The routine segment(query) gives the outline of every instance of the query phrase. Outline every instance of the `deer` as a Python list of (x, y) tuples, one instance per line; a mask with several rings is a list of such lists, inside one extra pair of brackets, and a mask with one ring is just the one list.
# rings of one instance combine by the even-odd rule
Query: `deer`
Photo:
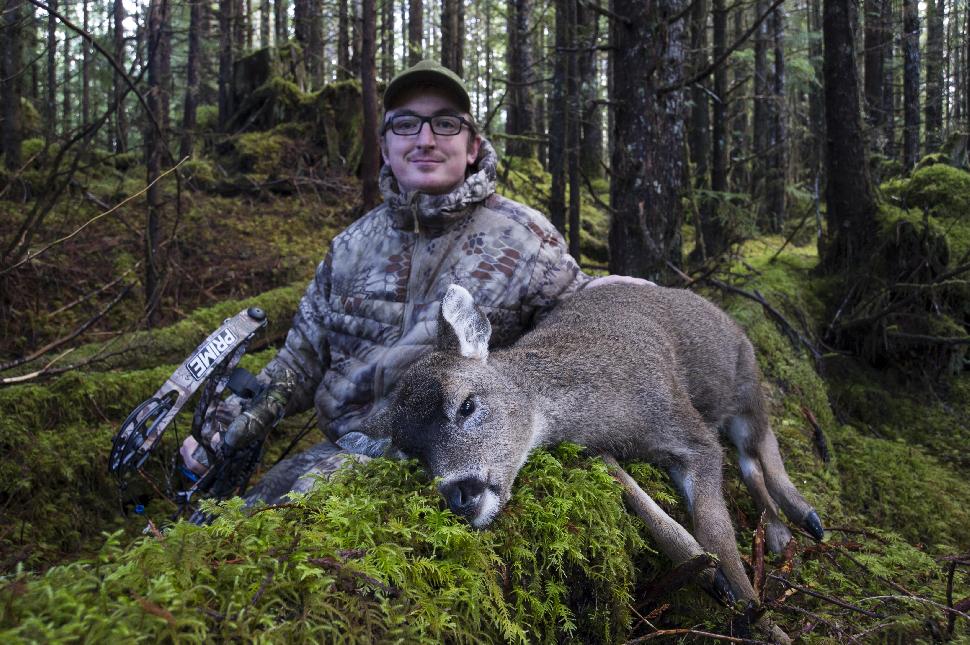
[[(416, 361), (403, 375), (365, 432), (389, 440), (393, 449), (418, 460), (435, 479), (449, 509), (477, 528), (488, 527), (511, 497), (513, 481), (533, 449), (569, 441), (601, 454), (615, 472), (619, 460), (644, 460), (666, 470), (685, 501), (693, 527), (693, 536), (658, 506), (628, 475), (620, 480), (659, 547), (676, 564), (703, 553), (715, 554), (718, 564), (712, 581), (727, 598), (757, 604), (756, 594), (744, 571), (722, 489), (724, 459), (719, 437), (725, 435), (736, 448), (742, 479), (766, 522), (766, 546), (779, 554), (793, 537), (781, 514), (819, 541), (825, 533), (819, 516), (790, 481), (769, 421), (754, 349), (742, 329), (723, 311), (692, 291), (649, 285), (620, 284), (581, 290), (565, 299), (515, 343), (489, 352), (491, 325), (469, 291), (453, 283), (440, 303), (436, 348)], [(788, 640), (775, 626), (774, 638)]]

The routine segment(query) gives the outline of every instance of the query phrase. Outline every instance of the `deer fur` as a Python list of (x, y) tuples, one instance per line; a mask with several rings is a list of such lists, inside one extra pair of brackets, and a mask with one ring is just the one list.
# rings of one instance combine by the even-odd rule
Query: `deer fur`
[(666, 470), (681, 491), (692, 519), (695, 540), (654, 504), (647, 522), (674, 563), (707, 550), (718, 556), (721, 572), (735, 598), (757, 601), (744, 571), (722, 491), (723, 452), (718, 439), (719, 430), (736, 446), (744, 482), (767, 519), (767, 542), (772, 551), (780, 552), (792, 537), (779, 512), (820, 540), (824, 532), (818, 516), (789, 480), (767, 417), (753, 348), (741, 329), (724, 312), (692, 292), (655, 286), (614, 285), (583, 290), (564, 301), (532, 330), (510, 347), (489, 351), (490, 324), (466, 289), (452, 284), (441, 304), (437, 349), (416, 362), (402, 378), (383, 411), (376, 416), (369, 433), (391, 437), (394, 447), (419, 460), (440, 482), (439, 488), (451, 509), (477, 527), (487, 527), (509, 499), (513, 481), (532, 449), (569, 440), (618, 459), (644, 459)]

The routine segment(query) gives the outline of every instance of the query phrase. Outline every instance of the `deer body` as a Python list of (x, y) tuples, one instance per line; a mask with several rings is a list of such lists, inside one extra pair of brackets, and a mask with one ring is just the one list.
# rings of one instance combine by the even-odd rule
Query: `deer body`
[[(736, 323), (714, 305), (689, 291), (650, 286), (615, 285), (582, 291), (563, 302), (536, 327), (512, 346), (488, 354), (489, 324), (466, 290), (452, 285), (443, 302), (439, 323), (439, 348), (409, 368), (372, 430), (389, 435), (397, 448), (419, 459), (441, 480), (440, 489), (452, 509), (480, 528), (490, 523), (509, 497), (513, 480), (532, 449), (569, 440), (621, 459), (644, 459), (667, 470), (685, 497), (699, 547), (717, 554), (725, 578), (736, 598), (756, 599), (742, 567), (721, 487), (723, 458), (717, 431), (722, 430), (738, 448), (742, 477), (768, 519), (768, 544), (774, 550), (781, 550), (792, 535), (779, 518), (779, 507), (796, 523), (821, 539), (822, 528), (817, 515), (789, 481), (763, 407), (760, 378), (752, 346)], [(665, 536), (687, 534), (661, 511), (652, 530)], [(670, 557), (702, 551), (680, 538), (671, 538)]]

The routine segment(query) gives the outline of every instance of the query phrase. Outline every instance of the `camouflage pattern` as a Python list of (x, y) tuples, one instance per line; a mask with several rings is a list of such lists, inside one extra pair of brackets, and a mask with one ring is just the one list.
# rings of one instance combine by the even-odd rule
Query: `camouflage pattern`
[(265, 369), (264, 376), (284, 367), (297, 373), (298, 382), (286, 410), (290, 414), (316, 406), (322, 428), (331, 440), (354, 451), (374, 453), (379, 450), (357, 431), (376, 410), (406, 368), (435, 345), (439, 304), (450, 283), (465, 286), (489, 318), (496, 346), (512, 343), (565, 296), (584, 286), (590, 278), (581, 272), (555, 228), (539, 212), (495, 194), (497, 157), (491, 145), (483, 140), (479, 156), (463, 185), (445, 196), (401, 192), (388, 166), (383, 167), (380, 183), (385, 202), (358, 220), (333, 240), (330, 250), (307, 288), (282, 351)]

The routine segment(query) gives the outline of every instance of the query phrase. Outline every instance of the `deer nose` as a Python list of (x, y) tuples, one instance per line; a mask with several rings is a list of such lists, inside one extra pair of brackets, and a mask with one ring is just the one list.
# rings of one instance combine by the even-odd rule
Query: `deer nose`
[(442, 488), (442, 492), (452, 512), (468, 517), (473, 515), (478, 508), (486, 486), (483, 480), (476, 478), (466, 478), (448, 484)]

